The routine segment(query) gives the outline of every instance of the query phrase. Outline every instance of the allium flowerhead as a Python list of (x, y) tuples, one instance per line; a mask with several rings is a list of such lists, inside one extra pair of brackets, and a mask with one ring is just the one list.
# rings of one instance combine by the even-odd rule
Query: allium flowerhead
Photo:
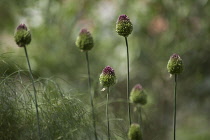
[(31, 34), (29, 30), (27, 28), (25, 24), (20, 24), (16, 29), (14, 36), (16, 44), (20, 47), (23, 47), (29, 44), (30, 44), (31, 40)]
[(132, 29), (133, 31), (133, 26), (130, 20), (127, 15), (120, 15), (118, 18), (117, 22), (116, 23), (116, 32), (121, 36), (127, 37), (130, 33), (131, 35)]
[(183, 70), (183, 64), (182, 60), (178, 54), (173, 54), (170, 58), (167, 65), (167, 69), (170, 74), (180, 74)]
[(114, 69), (109, 66), (106, 66), (102, 71), (101, 76), (100, 74), (99, 80), (102, 85), (102, 86), (107, 87), (113, 86), (116, 82), (116, 78), (115, 74)]
[(145, 105), (147, 102), (147, 96), (142, 87), (140, 84), (136, 84), (138, 85), (135, 85), (131, 91), (130, 96), (130, 100), (131, 102), (136, 104)]
[(140, 127), (140, 125), (138, 124), (132, 124), (129, 129), (128, 136), (129, 140), (142, 140), (143, 138), (142, 137), (142, 133)]
[(81, 30), (78, 37), (77, 36), (76, 42), (76, 46), (82, 51), (88, 51), (92, 49), (94, 45), (94, 43), (93, 38), (91, 34), (88, 30), (84, 28), (85, 29), (81, 29)]

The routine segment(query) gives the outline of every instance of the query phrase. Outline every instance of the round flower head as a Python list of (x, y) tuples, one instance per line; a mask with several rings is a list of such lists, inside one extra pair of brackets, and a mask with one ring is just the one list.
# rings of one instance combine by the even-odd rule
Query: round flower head
[(182, 60), (178, 54), (173, 54), (170, 58), (167, 65), (167, 69), (170, 74), (180, 74), (183, 70), (183, 64)]
[(116, 78), (115, 74), (114, 69), (109, 66), (106, 66), (103, 70), (100, 76), (99, 80), (102, 85), (102, 86), (107, 87), (113, 86), (116, 82)]
[(129, 18), (127, 17), (129, 16), (124, 15), (120, 15), (118, 18), (116, 25), (116, 32), (121, 36), (127, 37), (130, 33), (131, 35), (132, 29), (133, 31), (133, 26)]
[(88, 51), (92, 49), (94, 45), (94, 43), (91, 33), (86, 29), (82, 29), (79, 34), (79, 35), (76, 40), (76, 46), (82, 51)]
[(29, 44), (30, 44), (31, 40), (31, 34), (29, 30), (27, 28), (25, 24), (20, 24), (16, 29), (14, 36), (16, 44), (20, 47), (23, 47)]
[(135, 85), (131, 91), (130, 96), (130, 100), (131, 102), (136, 104), (145, 105), (147, 102), (147, 96), (142, 87), (140, 84), (136, 84), (138, 85)]
[(138, 124), (132, 124), (129, 129), (128, 136), (129, 140), (142, 140), (143, 138), (142, 137), (142, 133), (140, 129), (140, 125)]

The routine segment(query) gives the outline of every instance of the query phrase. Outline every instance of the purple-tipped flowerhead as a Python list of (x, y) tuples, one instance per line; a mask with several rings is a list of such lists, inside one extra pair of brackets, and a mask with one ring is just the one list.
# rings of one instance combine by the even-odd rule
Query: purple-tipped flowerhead
[(76, 42), (76, 46), (82, 51), (88, 51), (92, 49), (94, 45), (94, 43), (93, 38), (91, 34), (88, 30), (84, 28), (85, 29), (81, 29), (81, 30), (78, 37), (77, 36)]
[(107, 75), (107, 74), (111, 75), (115, 75), (114, 69), (109, 66), (108, 66), (104, 68), (102, 72), (103, 74)]
[(167, 65), (167, 69), (170, 74), (180, 74), (183, 70), (183, 64), (182, 60), (178, 54), (173, 54), (170, 58)]
[(147, 102), (147, 96), (142, 87), (140, 84), (136, 84), (131, 91), (130, 96), (130, 100), (131, 102), (136, 104), (145, 105)]
[(14, 36), (16, 44), (20, 47), (24, 47), (29, 44), (30, 44), (31, 40), (31, 34), (29, 30), (28, 30), (26, 25), (24, 24), (20, 24), (16, 29)]
[(124, 15), (120, 15), (118, 18), (118, 21), (129, 20), (128, 16), (123, 14)]
[(102, 71), (101, 76), (100, 74), (99, 80), (102, 85), (102, 86), (107, 87), (113, 86), (116, 82), (116, 78), (115, 74), (114, 69), (109, 66), (106, 66)]
[(133, 31), (133, 26), (128, 16), (126, 15), (120, 15), (118, 18), (116, 25), (116, 32), (121, 36), (127, 37), (130, 33), (131, 35), (132, 29)]
[(23, 29), (27, 31), (27, 28), (25, 24), (21, 23), (17, 28), (17, 30), (19, 30)]
[(129, 140), (142, 140), (143, 138), (142, 137), (142, 133), (140, 127), (140, 125), (138, 124), (131, 124), (130, 128), (129, 129), (128, 136)]
[(133, 88), (133, 90), (139, 90), (137, 91), (143, 90), (142, 86), (140, 85), (142, 84), (136, 84)]

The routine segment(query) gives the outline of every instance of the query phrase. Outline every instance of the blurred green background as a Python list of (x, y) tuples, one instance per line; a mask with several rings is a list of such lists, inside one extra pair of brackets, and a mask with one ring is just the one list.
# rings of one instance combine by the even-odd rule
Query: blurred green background
[[(74, 0), (0, 0), (0, 54), (1, 58), (0, 73), (10, 74), (18, 69), (13, 65), (17, 65), (23, 69), (27, 70), (27, 67), (23, 49), (18, 47), (15, 43), (13, 37), (16, 27), (21, 23), (25, 23), (31, 31), (32, 37), (31, 45), (27, 46), (32, 68), (36, 77), (43, 77), (45, 78), (54, 77), (64, 91), (75, 90), (81, 93), (86, 93), (80, 95), (80, 99), (89, 106), (89, 94), (87, 90), (87, 74), (85, 56), (75, 45), (75, 40), (81, 28), (87, 28), (92, 34), (95, 44), (94, 48), (89, 53), (90, 67), (96, 106), (98, 130), (106, 128), (100, 128), (101, 120), (105, 121), (105, 108), (104, 104), (106, 93), (101, 91), (98, 79), (103, 68), (108, 65), (114, 68), (118, 81), (116, 85), (112, 87), (110, 97), (112, 102), (110, 106), (112, 112), (110, 118), (113, 119), (111, 127), (111, 131), (112, 135), (117, 135), (118, 131), (122, 133), (127, 131), (127, 112), (125, 100), (126, 98), (126, 50), (124, 38), (118, 35), (115, 31), (115, 24), (119, 15), (124, 14), (128, 15), (133, 25), (133, 33), (128, 37), (130, 56), (130, 65), (131, 87), (138, 83), (144, 87), (148, 95), (148, 104), (143, 107), (144, 133), (145, 140), (172, 140), (173, 120), (173, 80), (167, 71), (166, 66), (170, 56), (174, 53), (179, 54), (183, 60), (184, 66), (184, 72), (178, 78), (177, 103), (177, 140), (210, 140), (210, 64), (210, 4), (209, 0), (188, 0), (180, 1), (158, 0), (82, 0), (78, 1)], [(135, 107), (132, 112), (135, 117)], [(133, 117), (134, 123), (137, 119)]]

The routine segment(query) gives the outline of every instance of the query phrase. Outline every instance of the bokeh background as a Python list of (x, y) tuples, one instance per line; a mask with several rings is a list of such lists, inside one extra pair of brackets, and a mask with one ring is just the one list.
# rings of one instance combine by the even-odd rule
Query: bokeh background
[[(209, 0), (189, 0), (179, 1), (157, 0), (77, 0), (0, 0), (0, 56), (1, 61), (0, 70), (1, 74), (8, 75), (19, 69), (27, 70), (26, 61), (24, 55), (24, 50), (15, 44), (13, 35), (16, 27), (21, 23), (25, 23), (31, 31), (32, 37), (32, 43), (27, 47), (33, 71), (36, 78), (51, 78), (59, 84), (63, 91), (73, 91), (75, 96), (89, 107), (89, 94), (87, 88), (87, 74), (85, 56), (75, 45), (76, 38), (81, 28), (87, 28), (92, 34), (95, 44), (94, 48), (89, 52), (89, 56), (93, 89), (97, 116), (97, 130), (100, 135), (106, 134), (105, 117), (105, 106), (106, 92), (100, 92), (101, 88), (98, 79), (103, 68), (108, 65), (114, 68), (118, 80), (116, 85), (111, 88), (110, 102), (111, 117), (111, 132), (114, 138), (119, 139), (126, 139), (127, 127), (128, 122), (126, 105), (125, 101), (126, 97), (126, 51), (125, 40), (115, 32), (115, 27), (118, 16), (122, 14), (128, 15), (133, 25), (133, 32), (128, 38), (129, 43), (131, 87), (138, 83), (142, 84), (148, 95), (148, 103), (143, 108), (144, 136), (146, 140), (172, 140), (173, 133), (173, 94), (174, 80), (167, 71), (166, 66), (170, 56), (174, 53), (179, 54), (183, 60), (184, 66), (184, 72), (178, 76), (177, 105), (177, 139), (182, 140), (210, 140), (210, 64), (210, 4)], [(137, 121), (135, 115), (136, 114), (135, 107), (132, 107), (133, 122)]]

